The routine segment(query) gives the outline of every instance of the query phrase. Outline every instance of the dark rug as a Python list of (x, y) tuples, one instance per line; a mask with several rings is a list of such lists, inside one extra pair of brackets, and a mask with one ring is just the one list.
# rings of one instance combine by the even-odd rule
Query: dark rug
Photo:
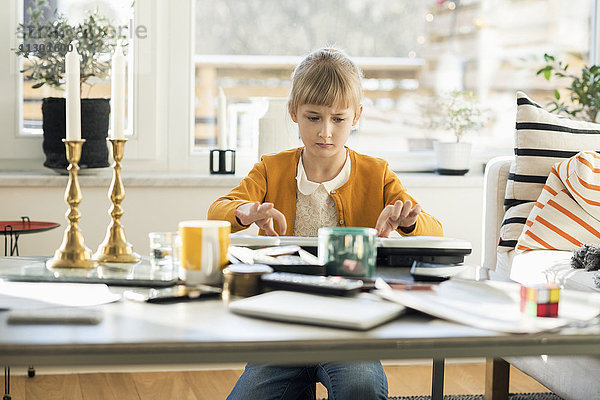
[[(513, 393), (509, 395), (509, 400), (563, 400), (562, 398), (552, 393)], [(481, 395), (444, 395), (444, 400), (483, 400), (485, 396)], [(401, 396), (399, 397), (390, 397), (389, 400), (430, 400), (432, 396)]]
[[(563, 400), (562, 398), (552, 393), (510, 393), (509, 396), (509, 400)], [(484, 395), (444, 395), (444, 400), (484, 400)], [(389, 400), (431, 400), (431, 396), (400, 396), (398, 397), (390, 397)]]

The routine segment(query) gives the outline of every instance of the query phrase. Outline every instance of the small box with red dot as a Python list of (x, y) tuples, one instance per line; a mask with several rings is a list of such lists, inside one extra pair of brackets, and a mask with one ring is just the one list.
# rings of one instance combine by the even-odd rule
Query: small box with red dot
[(521, 285), (520, 296), (520, 306), (521, 312), (531, 316), (546, 317), (558, 317), (558, 308), (560, 293), (560, 289), (558, 285), (552, 284), (540, 284), (538, 285)]

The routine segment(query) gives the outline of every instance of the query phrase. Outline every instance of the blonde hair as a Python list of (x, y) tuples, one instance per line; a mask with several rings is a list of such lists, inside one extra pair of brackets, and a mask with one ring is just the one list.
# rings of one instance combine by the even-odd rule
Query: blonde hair
[(295, 69), (292, 75), (292, 86), (289, 98), (289, 106), (291, 110), (297, 110), (300, 105), (307, 104), (330, 106), (335, 105), (353, 109), (358, 112), (363, 94), (361, 83), (362, 73), (361, 69), (342, 51), (330, 48), (322, 48), (311, 53), (305, 57)]

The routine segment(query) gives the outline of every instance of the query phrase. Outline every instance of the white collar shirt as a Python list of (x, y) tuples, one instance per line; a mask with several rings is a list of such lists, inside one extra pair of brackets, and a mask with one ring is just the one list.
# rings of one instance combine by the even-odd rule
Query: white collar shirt
[(343, 167), (336, 177), (326, 182), (318, 183), (308, 180), (303, 166), (302, 157), (299, 159), (296, 178), (298, 191), (304, 195), (309, 195), (318, 189), (320, 185), (324, 186), (325, 190), (329, 193), (333, 190), (337, 189), (343, 185), (349, 180), (351, 171), (351, 162), (347, 152), (346, 154), (346, 159)]

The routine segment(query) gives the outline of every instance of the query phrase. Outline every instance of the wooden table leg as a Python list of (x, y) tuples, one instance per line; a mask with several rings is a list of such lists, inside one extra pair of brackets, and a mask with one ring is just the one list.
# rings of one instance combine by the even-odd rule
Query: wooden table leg
[(486, 358), (486, 370), (485, 385), (484, 400), (508, 400), (509, 382), (510, 364), (501, 358)]

